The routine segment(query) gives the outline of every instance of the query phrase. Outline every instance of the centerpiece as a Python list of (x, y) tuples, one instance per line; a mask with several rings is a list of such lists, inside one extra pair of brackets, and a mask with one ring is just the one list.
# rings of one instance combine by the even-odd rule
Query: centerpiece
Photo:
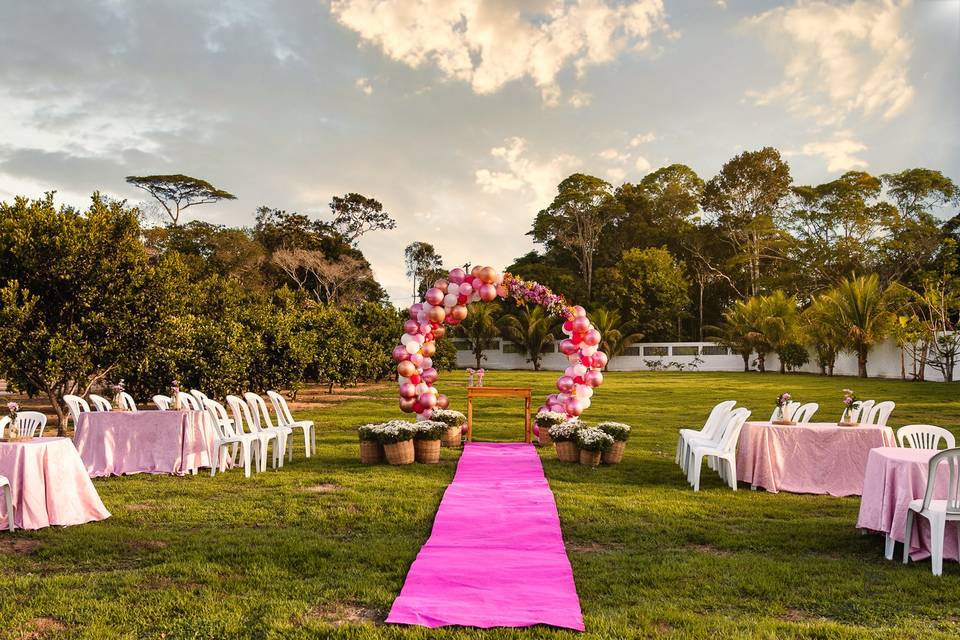
[(431, 420), (417, 422), (414, 426), (415, 430), (413, 443), (416, 463), (432, 464), (439, 463), (442, 437), (448, 426), (442, 422)]
[(583, 424), (577, 419), (569, 419), (559, 424), (549, 428), (549, 436), (552, 440), (555, 447), (558, 460), (565, 462), (577, 462), (579, 458), (579, 452), (576, 437), (577, 431), (583, 428)]
[[(10, 421), (9, 424), (9, 433), (4, 438), (4, 440), (14, 441), (20, 439), (19, 434), (16, 428), (16, 423), (17, 415), (20, 409), (19, 404), (13, 401), (11, 401), (6, 404), (6, 414)], [(3, 436), (3, 429), (0, 427), (0, 436)]]
[(577, 430), (575, 438), (579, 449), (579, 461), (581, 465), (595, 466), (599, 464), (603, 453), (610, 450), (614, 443), (614, 438), (597, 427), (590, 427)]
[(122, 395), (125, 390), (125, 383), (122, 378), (120, 381), (112, 385), (111, 388), (113, 395), (112, 403), (115, 410), (121, 411), (125, 410), (125, 408)]
[(378, 442), (382, 445), (387, 462), (392, 465), (399, 465), (412, 464), (415, 459), (415, 451), (413, 443), (416, 428), (414, 424), (403, 420), (393, 420), (380, 426), (377, 432)]
[(453, 448), (461, 446), (462, 437), (462, 428), (466, 421), (466, 416), (462, 413), (457, 411), (446, 409), (436, 409), (431, 412), (430, 420), (443, 423), (446, 427), (441, 438), (441, 446)]
[(179, 396), (180, 392), (180, 385), (179, 380), (175, 379), (171, 381), (170, 390), (172, 402), (172, 410), (180, 410), (184, 407), (181, 406), (181, 400)]
[(796, 424), (786, 412), (790, 404), (792, 397), (789, 392), (784, 392), (777, 397), (776, 402), (776, 412), (777, 416), (772, 422), (772, 424), (781, 425), (794, 425)]
[(534, 423), (537, 428), (537, 434), (541, 445), (548, 446), (553, 443), (549, 431), (552, 427), (560, 424), (568, 420), (567, 414), (553, 411), (539, 411), (534, 418)]
[(840, 420), (837, 426), (856, 426), (857, 424), (853, 417), (855, 411), (859, 411), (861, 403), (857, 400), (855, 392), (850, 389), (843, 389), (843, 403), (844, 409)]
[(361, 464), (379, 464), (383, 461), (384, 455), (383, 447), (379, 441), (378, 434), (381, 424), (367, 424), (358, 428), (360, 444), (360, 460)]
[(621, 462), (624, 454), (626, 441), (628, 438), (631, 430), (630, 426), (622, 423), (614, 422), (603, 422), (597, 425), (597, 428), (613, 438), (613, 443), (610, 449), (603, 452), (602, 461), (605, 464), (617, 464)]

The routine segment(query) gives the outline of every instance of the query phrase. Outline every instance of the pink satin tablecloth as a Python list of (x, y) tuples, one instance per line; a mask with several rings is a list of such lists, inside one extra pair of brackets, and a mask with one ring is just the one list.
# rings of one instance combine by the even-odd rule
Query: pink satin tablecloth
[[(865, 473), (864, 486), (857, 524), (858, 528), (880, 532), (902, 543), (905, 537), (905, 528), (908, 505), (913, 499), (923, 499), (927, 487), (929, 459), (937, 452), (933, 450), (889, 447), (873, 449), (870, 453)], [(915, 516), (913, 538), (911, 542), (911, 559), (920, 560), (930, 557), (930, 528), (926, 518)], [(947, 522), (944, 543), (944, 559), (957, 560), (960, 556), (957, 534), (958, 523)], [(934, 499), (945, 499), (948, 474), (947, 464), (941, 464), (938, 470), (937, 481), (934, 490)]]
[(210, 465), (214, 434), (202, 411), (147, 411), (129, 412), (112, 411), (108, 412), (90, 412), (81, 414), (74, 437), (74, 442), (90, 477), (144, 473), (154, 473), (182, 475)]
[[(21, 441), (0, 443), (0, 474), (7, 477), (11, 484), (16, 527), (33, 530), (51, 526), (68, 526), (106, 519), (110, 516), (88, 475), (74, 445), (68, 438), (42, 437)], [(6, 518), (0, 514), (0, 529), (7, 529)]]
[(748, 422), (744, 426), (740, 436), (737, 454), (737, 477), (739, 481), (774, 492), (784, 491), (798, 493), (825, 494), (837, 496), (861, 495), (868, 455), (872, 448), (896, 445), (892, 428), (876, 426), (840, 427), (833, 423), (814, 423), (790, 426), (773, 425), (769, 422)]

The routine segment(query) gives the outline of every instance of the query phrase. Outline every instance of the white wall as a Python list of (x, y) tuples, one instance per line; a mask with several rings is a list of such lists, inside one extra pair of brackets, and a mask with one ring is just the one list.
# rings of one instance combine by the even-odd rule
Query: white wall
[[(698, 357), (703, 361), (696, 366), (696, 371), (743, 371), (743, 362), (740, 356), (727, 351), (726, 355), (704, 355), (704, 346), (709, 351), (719, 348), (712, 342), (677, 342), (673, 343), (635, 343), (627, 350), (640, 354), (617, 356), (610, 361), (609, 369), (615, 371), (639, 371), (650, 370), (645, 361), (660, 361), (664, 364), (681, 363), (687, 371)], [(873, 348), (868, 358), (867, 369), (870, 377), (885, 378), (900, 378), (900, 350), (893, 341), (886, 341)], [(520, 354), (503, 352), (505, 343), (510, 350), (510, 344), (503, 340), (494, 340), (495, 347), (485, 351), (486, 358), (481, 366), (487, 369), (532, 369), (532, 365)], [(857, 376), (858, 371), (856, 355), (844, 353), (838, 357), (834, 371), (835, 375)], [(568, 366), (568, 359), (557, 351), (544, 354), (542, 361), (542, 369), (561, 371)], [(474, 367), (476, 363), (470, 351), (460, 350), (457, 357), (457, 365), (463, 368)], [(766, 360), (766, 369), (771, 372), (779, 369), (779, 361), (776, 354), (770, 353)], [(926, 381), (943, 381), (942, 374), (928, 366), (926, 372)], [(800, 370), (811, 373), (820, 373), (815, 361), (815, 355), (811, 352), (811, 361)], [(698, 355), (674, 355), (674, 350), (682, 351), (695, 348)], [(655, 348), (666, 349), (668, 356), (652, 355)], [(955, 369), (954, 380), (960, 379), (960, 365)], [(910, 360), (907, 356), (906, 365), (908, 377), (911, 370)], [(751, 360), (751, 366), (755, 360), (755, 355)]]

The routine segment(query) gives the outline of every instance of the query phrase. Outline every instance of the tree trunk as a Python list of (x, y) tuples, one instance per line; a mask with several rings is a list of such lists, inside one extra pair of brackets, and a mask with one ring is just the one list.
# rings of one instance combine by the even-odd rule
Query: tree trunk
[(900, 352), (901, 375), (901, 379), (905, 381), (906, 380), (905, 363), (905, 356), (904, 351), (905, 347), (901, 345)]
[(483, 349), (479, 349), (474, 351), (474, 355), (476, 360), (476, 369), (482, 368), (481, 367), (483, 356)]
[(858, 353), (858, 376), (862, 378), (868, 378), (867, 367), (867, 354), (866, 350), (859, 350)]
[(760, 373), (765, 373), (765, 354), (758, 353), (758, 369)]
[(45, 391), (58, 419), (57, 432), (58, 436), (62, 437), (66, 436), (67, 419), (67, 413), (65, 412), (61, 403), (61, 399), (57, 395), (56, 389), (48, 388)]
[(741, 356), (743, 360), (744, 364), (744, 372), (749, 372), (750, 370), (749, 362), (750, 354), (748, 353), (741, 353)]
[(778, 353), (779, 363), (779, 373), (785, 375), (786, 371), (785, 363), (782, 358)]
[(826, 368), (825, 364), (820, 363), (819, 365), (820, 371), (820, 375), (822, 376), (826, 376)]
[(701, 280), (699, 288), (698, 317), (698, 331), (699, 341), (702, 342), (704, 341), (703, 329), (703, 308), (704, 286), (703, 282)]

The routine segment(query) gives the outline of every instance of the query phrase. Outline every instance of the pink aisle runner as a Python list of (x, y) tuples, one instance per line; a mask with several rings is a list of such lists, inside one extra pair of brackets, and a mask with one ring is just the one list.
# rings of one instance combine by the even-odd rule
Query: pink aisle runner
[(557, 509), (537, 453), (532, 445), (516, 443), (466, 443), (454, 480), (445, 493), (436, 516), (431, 537), (420, 550), (386, 622), (434, 627), (454, 625), (480, 627), (524, 627), (539, 624), (582, 630), (584, 626), (570, 563), (564, 546)]

